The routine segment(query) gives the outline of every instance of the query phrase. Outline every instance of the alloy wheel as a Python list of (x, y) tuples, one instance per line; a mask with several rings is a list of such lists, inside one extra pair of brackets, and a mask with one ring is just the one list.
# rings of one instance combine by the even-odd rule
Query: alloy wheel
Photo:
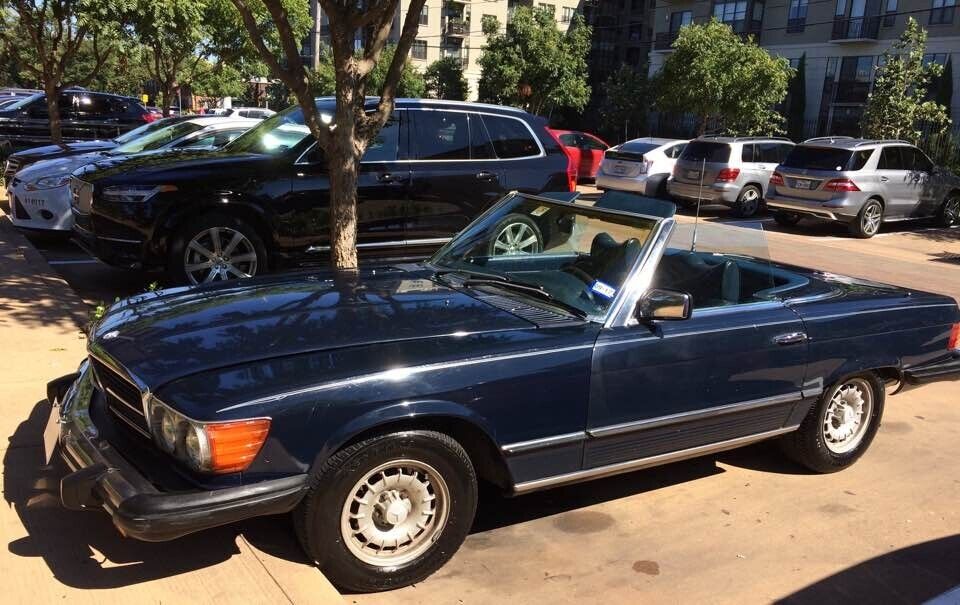
[(883, 210), (879, 203), (874, 202), (868, 204), (864, 210), (861, 219), (862, 232), (871, 236), (876, 234), (879, 230), (882, 220)]
[(838, 387), (827, 405), (823, 419), (822, 428), (823, 439), (827, 449), (836, 454), (843, 454), (851, 451), (857, 447), (866, 433), (870, 423), (873, 410), (873, 390), (864, 378), (853, 378)]
[(348, 550), (361, 561), (377, 567), (392, 567), (408, 563), (423, 554), (434, 544), (447, 523), (451, 505), (448, 487), (442, 476), (429, 464), (409, 459), (402, 459), (388, 462), (376, 467), (357, 482), (349, 493), (341, 512), (341, 536)]
[(494, 247), (494, 254), (499, 255), (533, 254), (540, 252), (540, 242), (538, 236), (530, 226), (522, 222), (506, 224), (495, 238)]
[(212, 227), (197, 234), (187, 245), (184, 254), (184, 272), (191, 284), (198, 284), (252, 276), (256, 274), (258, 261), (255, 245), (242, 232), (226, 227)]
[(949, 227), (960, 222), (960, 197), (952, 197), (946, 201), (943, 211), (944, 224)]

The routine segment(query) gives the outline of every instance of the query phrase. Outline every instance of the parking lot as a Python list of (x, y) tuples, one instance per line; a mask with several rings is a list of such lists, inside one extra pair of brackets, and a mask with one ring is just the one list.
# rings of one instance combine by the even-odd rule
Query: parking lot
[[(474, 530), (453, 560), (423, 583), (388, 594), (343, 596), (350, 603), (649, 602), (919, 602), (960, 584), (960, 514), (955, 505), (960, 495), (958, 382), (932, 384), (889, 399), (879, 436), (866, 457), (851, 469), (834, 475), (813, 475), (786, 461), (772, 443), (513, 499), (484, 492)], [(299, 551), (287, 518), (257, 520), (159, 545), (120, 539), (104, 515), (62, 512), (45, 494), (55, 482), (54, 473), (38, 462), (34, 441), (43, 409), (30, 404), (42, 399), (44, 379), (63, 373), (82, 349), (76, 334), (62, 328), (63, 347), (55, 339), (41, 346), (58, 351), (58, 366), (38, 365), (7, 396), (3, 409), (12, 438), (5, 455), (4, 490), (11, 512), (2, 523), (10, 569), (23, 571), (12, 590), (24, 600), (35, 582), (48, 581), (50, 596), (77, 596), (76, 589), (96, 589), (85, 594), (101, 601), (156, 600), (176, 593), (178, 602), (209, 601), (317, 602), (334, 596)], [(771, 220), (735, 221), (720, 208), (705, 208), (702, 220), (765, 231), (773, 259), (949, 294), (960, 299), (960, 229), (934, 229), (921, 225), (900, 225), (866, 241), (850, 239), (838, 226), (814, 225), (785, 230)], [(120, 271), (98, 263), (67, 241), (39, 238), (32, 244), (88, 306), (140, 291), (163, 277)], [(76, 324), (78, 314), (56, 304), (45, 307), (37, 325)], [(31, 308), (26, 304), (19, 321), (29, 323)]]

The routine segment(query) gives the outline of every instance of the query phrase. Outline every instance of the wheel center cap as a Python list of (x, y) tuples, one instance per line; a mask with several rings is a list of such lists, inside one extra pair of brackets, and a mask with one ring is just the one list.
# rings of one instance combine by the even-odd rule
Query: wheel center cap
[(412, 509), (412, 504), (409, 499), (405, 498), (396, 490), (391, 490), (383, 495), (377, 505), (380, 510), (381, 516), (384, 521), (390, 525), (395, 526), (404, 522)]

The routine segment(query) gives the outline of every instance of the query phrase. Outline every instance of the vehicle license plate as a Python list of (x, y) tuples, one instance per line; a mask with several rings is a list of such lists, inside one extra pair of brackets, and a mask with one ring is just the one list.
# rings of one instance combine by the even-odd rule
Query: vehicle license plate
[(806, 180), (801, 180), (797, 179), (799, 180), (795, 180), (795, 188), (800, 189), (809, 190), (811, 187), (811, 182)]
[(25, 205), (41, 208), (45, 207), (45, 200), (37, 198), (25, 198)]
[(699, 171), (692, 170), (688, 170), (687, 173), (687, 178), (694, 179), (698, 179), (700, 175)]
[(613, 166), (613, 173), (616, 175), (621, 175), (626, 174), (627, 170), (627, 166), (622, 163), (618, 163)]

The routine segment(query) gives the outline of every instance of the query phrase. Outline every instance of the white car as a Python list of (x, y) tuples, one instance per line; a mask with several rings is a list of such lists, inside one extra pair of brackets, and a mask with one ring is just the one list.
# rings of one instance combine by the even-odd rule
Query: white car
[(667, 197), (666, 183), (673, 170), (675, 163), (687, 144), (687, 140), (646, 137), (631, 140), (613, 147), (606, 151), (596, 176), (596, 186), (600, 189), (630, 191), (649, 196)]
[(35, 230), (66, 232), (72, 230), (73, 220), (70, 205), (69, 179), (74, 170), (106, 157), (175, 150), (210, 150), (220, 148), (260, 122), (256, 119), (210, 116), (178, 121), (108, 150), (39, 161), (18, 171), (8, 184), (8, 197), (11, 209), (11, 221), (17, 227)]
[(215, 108), (206, 111), (208, 115), (226, 116), (246, 118), (265, 119), (275, 114), (276, 112), (267, 108), (253, 107), (233, 107), (231, 108)]

